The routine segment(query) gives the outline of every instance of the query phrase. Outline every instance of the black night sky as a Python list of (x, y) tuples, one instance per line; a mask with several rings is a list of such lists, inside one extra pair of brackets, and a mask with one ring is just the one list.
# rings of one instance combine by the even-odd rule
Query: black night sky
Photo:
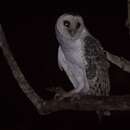
[[(130, 41), (127, 28), (125, 24), (127, 17), (127, 2), (123, 2), (115, 5), (113, 4), (105, 5), (95, 6), (90, 6), (79, 8), (61, 8), (53, 9), (47, 14), (37, 13), (32, 13), (15, 15), (3, 16), (2, 19), (2, 25), (9, 45), (19, 65), (25, 76), (29, 82), (35, 90), (40, 96), (45, 97), (49, 95), (45, 90), (46, 87), (60, 85), (64, 87), (71, 86), (71, 84), (64, 73), (59, 70), (57, 63), (57, 54), (58, 44), (55, 35), (54, 29), (56, 20), (61, 14), (69, 12), (73, 12), (80, 15), (84, 18), (85, 24), (93, 36), (100, 40), (101, 43), (104, 48), (114, 54), (125, 57), (126, 59), (130, 60), (130, 52), (129, 45)], [(52, 128), (57, 130), (64, 129), (62, 130), (71, 129), (95, 128), (104, 129), (120, 128), (124, 129), (129, 126), (128, 120), (130, 120), (130, 112), (113, 112), (111, 117), (104, 118), (102, 125), (99, 125), (95, 112), (74, 112), (70, 111), (53, 113), (53, 114), (43, 117), (38, 115), (35, 109), (28, 99), (20, 89), (13, 77), (11, 73), (10, 69), (6, 62), (4, 58), (1, 49), (0, 52), (0, 75), (1, 89), (0, 93), (1, 97), (0, 117), (1, 121), (0, 125), (0, 129), (33, 130), (39, 129), (43, 129), (47, 130)], [(122, 71), (114, 65), (111, 64), (110, 72), (111, 86), (111, 95), (122, 95), (130, 93), (130, 74)]]

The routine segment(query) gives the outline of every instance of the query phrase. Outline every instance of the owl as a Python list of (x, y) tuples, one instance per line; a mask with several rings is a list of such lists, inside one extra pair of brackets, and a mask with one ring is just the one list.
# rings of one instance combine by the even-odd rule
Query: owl
[(76, 95), (85, 95), (104, 96), (108, 96), (110, 91), (109, 71), (108, 73), (109, 67), (110, 66), (106, 56), (103, 48), (99, 41), (91, 35), (91, 34), (88, 30), (85, 25), (82, 17), (77, 15), (66, 14), (62, 14), (58, 19), (55, 26), (56, 36), (59, 43), (58, 54), (58, 62), (59, 68), (65, 72), (73, 86), (73, 89), (68, 92), (64, 93), (60, 96), (60, 99), (63, 99), (67, 97), (72, 97)]

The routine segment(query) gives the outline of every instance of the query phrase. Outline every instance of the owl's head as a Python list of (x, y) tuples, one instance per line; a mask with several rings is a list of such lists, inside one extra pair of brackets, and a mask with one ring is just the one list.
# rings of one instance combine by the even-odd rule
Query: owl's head
[(74, 40), (72, 39), (77, 39), (80, 35), (85, 27), (84, 24), (82, 17), (80, 16), (68, 14), (64, 14), (62, 15), (58, 18), (58, 19), (56, 23), (56, 31), (57, 31), (65, 38), (70, 39)]

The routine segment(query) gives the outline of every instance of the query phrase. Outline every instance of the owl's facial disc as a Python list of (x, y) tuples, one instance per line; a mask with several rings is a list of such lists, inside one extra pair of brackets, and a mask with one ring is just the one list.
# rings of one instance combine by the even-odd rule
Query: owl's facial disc
[(64, 20), (63, 23), (64, 26), (72, 38), (73, 37), (76, 35), (76, 34), (81, 25), (80, 22), (75, 22), (71, 23), (70, 21), (66, 20)]

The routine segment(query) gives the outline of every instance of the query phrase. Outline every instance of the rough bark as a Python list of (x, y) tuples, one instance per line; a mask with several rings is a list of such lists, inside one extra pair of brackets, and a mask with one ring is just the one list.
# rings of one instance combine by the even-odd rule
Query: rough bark
[(81, 100), (77, 100), (71, 101), (71, 99), (70, 98), (62, 100), (62, 101), (53, 100), (45, 102), (47, 103), (45, 104), (44, 105), (42, 111), (39, 112), (44, 112), (39, 114), (43, 114), (48, 113), (64, 110), (68, 110), (81, 111), (94, 111), (101, 110), (118, 111), (130, 111), (130, 96), (113, 96), (103, 97), (97, 96), (99, 97), (95, 96), (96, 97), (92, 96), (84, 96), (79, 99)]

